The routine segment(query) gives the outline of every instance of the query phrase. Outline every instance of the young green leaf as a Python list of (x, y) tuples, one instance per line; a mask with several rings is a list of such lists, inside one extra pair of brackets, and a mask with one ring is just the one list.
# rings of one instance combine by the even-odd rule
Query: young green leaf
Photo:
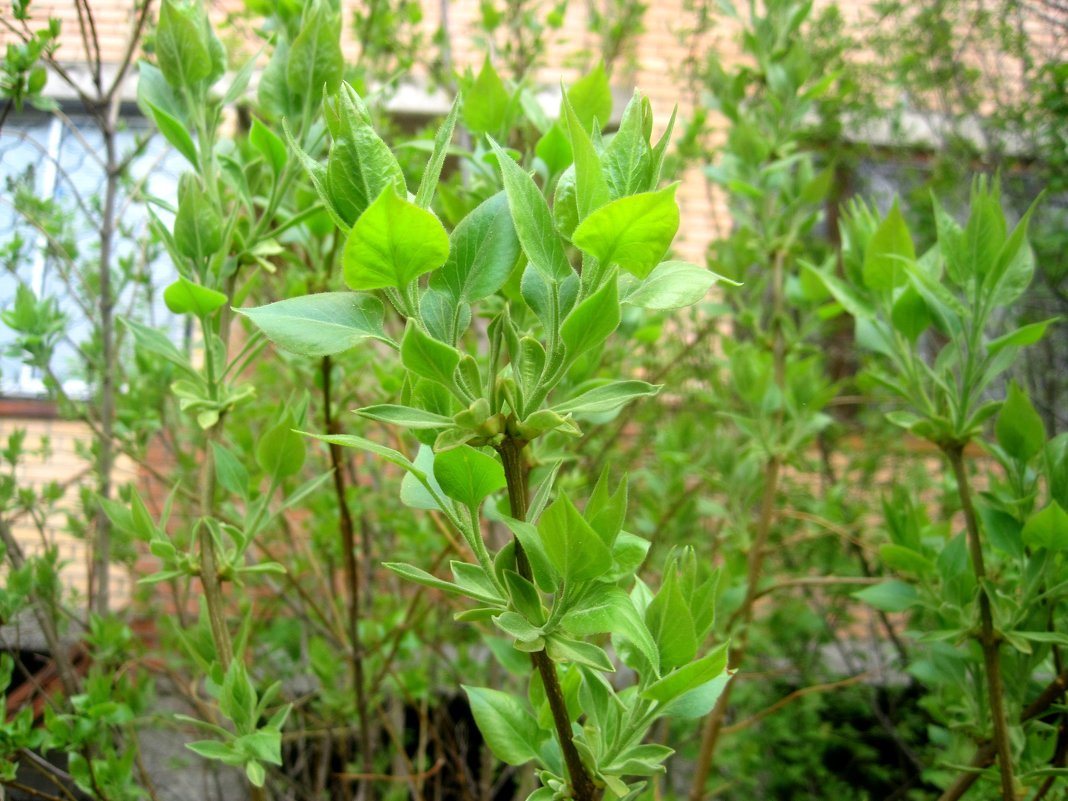
[(904, 612), (919, 600), (918, 591), (911, 585), (897, 580), (889, 580), (852, 593), (853, 596), (878, 609), (890, 612)]
[(603, 63), (599, 63), (592, 71), (578, 80), (567, 91), (567, 96), (585, 130), (589, 132), (593, 130), (593, 126), (595, 119), (602, 129), (610, 122), (613, 103), (613, 98), (607, 75)]
[(566, 495), (562, 495), (545, 510), (537, 525), (545, 552), (565, 584), (586, 582), (598, 578), (611, 568), (611, 553)]
[(429, 336), (420, 329), (414, 320), (409, 320), (401, 344), (401, 359), (405, 367), (417, 375), (454, 390), (456, 386), (454, 375), (460, 360), (460, 353), (456, 349)]
[(684, 308), (700, 301), (705, 297), (709, 289), (720, 280), (738, 286), (736, 282), (730, 281), (703, 267), (684, 261), (664, 261), (657, 265), (643, 282), (634, 284), (621, 300), (627, 304), (641, 308), (663, 310)]
[(170, 310), (176, 314), (192, 314), (200, 318), (210, 314), (227, 303), (227, 298), (225, 294), (192, 282), (185, 278), (180, 276), (177, 280), (168, 286), (163, 293), (164, 302)]
[(477, 134), (486, 133), (496, 135), (502, 130), (508, 117), (511, 96), (492, 64), (488, 52), (478, 75), (466, 91), (463, 113), (465, 123), (471, 132)]
[(678, 584), (677, 574), (673, 570), (666, 573), (663, 584), (646, 611), (645, 619), (649, 629), (657, 645), (660, 656), (660, 671), (666, 672), (673, 668), (684, 665), (694, 658), (697, 646), (695, 626), (687, 600), (683, 597)]
[(604, 649), (591, 643), (553, 635), (546, 640), (546, 651), (551, 659), (558, 662), (569, 662), (590, 667), (603, 672), (614, 672), (615, 668)]
[(317, 105), (324, 89), (328, 92), (335, 92), (342, 78), (343, 60), (340, 41), (341, 25), (340, 14), (335, 12), (328, 0), (312, 0), (305, 8), (299, 32), (289, 48), (286, 76), (287, 87), (293, 95), (300, 98), (311, 107)]
[(168, 112), (149, 101), (145, 102), (158, 129), (167, 141), (192, 164), (194, 168), (198, 168), (198, 159), (196, 146), (186, 126)]
[(567, 349), (568, 360), (573, 361), (585, 352), (602, 344), (618, 326), (620, 321), (620, 307), (618, 297), (618, 285), (615, 275), (611, 275), (602, 287), (575, 307), (561, 325), (560, 334)]
[(499, 164), (511, 214), (519, 241), (532, 266), (548, 281), (560, 282), (572, 275), (573, 271), (565, 255), (563, 244), (555, 229), (549, 209), (544, 197), (531, 177), (504, 152), (496, 142), (490, 139), (490, 143)]
[(565, 94), (562, 102), (574, 159), (577, 220), (580, 222), (592, 212), (609, 201), (609, 191), (600, 160), (587, 132), (578, 118), (574, 109)]
[(192, 89), (201, 81), (208, 77), (212, 68), (212, 55), (204, 35), (204, 10), (201, 4), (184, 0), (164, 0), (160, 9), (155, 40), (155, 50), (160, 69), (169, 84), (176, 88)]
[(535, 153), (548, 167), (550, 175), (556, 175), (563, 171), (572, 163), (573, 157), (570, 141), (558, 121), (550, 127), (540, 138), (535, 147)]
[(637, 399), (656, 395), (663, 385), (654, 385), (637, 380), (611, 382), (582, 393), (575, 397), (553, 405), (553, 410), (560, 414), (599, 414), (613, 411)]
[(619, 128), (606, 147), (602, 159), (606, 181), (611, 198), (615, 199), (655, 188), (655, 179), (650, 183), (654, 167), (654, 154), (647, 141), (643, 123), (646, 116), (644, 98), (636, 90), (623, 112)]
[(215, 255), (223, 243), (223, 224), (218, 211), (202, 187), (200, 179), (189, 172), (181, 177), (179, 184), (179, 205), (174, 224), (174, 240), (177, 250), (183, 255), (194, 260), (201, 261)]
[(392, 186), (386, 186), (378, 197), (357, 220), (346, 241), (343, 257), (343, 269), (346, 282), (353, 290), (364, 290), (388, 287), (402, 288), (419, 276), (441, 266), (449, 255), (449, 240), (442, 224), (433, 214), (399, 197)]
[(995, 432), (999, 443), (1004, 450), (1017, 460), (1027, 462), (1042, 449), (1046, 440), (1045, 425), (1027, 395), (1014, 380), (1010, 385), (1007, 398), (1002, 407), (995, 426)]
[(430, 276), (430, 287), (449, 296), (453, 306), (462, 301), (470, 303), (492, 295), (504, 285), (518, 260), (520, 247), (505, 192), (499, 192), (482, 203), (460, 221), (450, 236), (449, 256), (445, 264)]
[(457, 95), (444, 122), (439, 129), (434, 140), (434, 147), (429, 161), (421, 179), (415, 198), (416, 205), (427, 210), (430, 206), (453, 135), (457, 118), (460, 110), (461, 96)]
[(289, 351), (313, 358), (319, 358), (344, 352), (370, 338), (392, 344), (383, 329), (384, 307), (381, 301), (371, 295), (348, 292), (328, 292), (291, 298), (263, 306), (236, 310), (250, 319), (275, 345)]
[(453, 422), (451, 418), (425, 410), (401, 405), (389, 404), (378, 404), (359, 409), (355, 412), (365, 418), (411, 430), (430, 430), (447, 428), (452, 426)]
[(675, 197), (678, 185), (674, 184), (662, 190), (634, 195), (618, 199), (596, 210), (580, 223), (571, 237), (576, 246), (593, 256), (603, 265), (616, 264), (639, 278), (646, 278), (665, 255), (679, 227), (679, 212)]
[(288, 155), (285, 143), (277, 134), (266, 126), (257, 118), (253, 117), (249, 133), (249, 142), (264, 158), (271, 168), (276, 176), (280, 174), (288, 159)]
[(1032, 548), (1043, 547), (1051, 550), (1068, 550), (1068, 514), (1057, 501), (1053, 500), (1044, 508), (1030, 517), (1024, 525), (1021, 535), (1024, 544)]
[(214, 440), (212, 446), (216, 475), (219, 483), (226, 491), (247, 499), (249, 492), (249, 476), (246, 468), (229, 449)]
[(482, 734), (494, 755), (509, 765), (521, 765), (539, 758), (539, 748), (542, 738), (541, 731), (533, 715), (512, 695), (494, 689), (470, 687), (464, 684), (463, 688), (468, 697), (472, 714)]
[(915, 251), (912, 239), (896, 199), (890, 211), (873, 234), (866, 248), (862, 271), (864, 283), (870, 289), (878, 291), (887, 291), (904, 283), (907, 274), (906, 263), (915, 260)]
[(594, 584), (571, 607), (561, 621), (561, 627), (571, 634), (581, 637), (604, 633), (612, 633), (628, 641), (643, 658), (653, 674), (657, 673), (660, 660), (656, 644), (648, 628), (630, 597), (618, 586), (611, 584)]
[(257, 444), (256, 453), (257, 462), (264, 471), (276, 480), (292, 476), (299, 472), (304, 463), (306, 450), (303, 437), (293, 429), (295, 423), (291, 414), (287, 411), (280, 421), (264, 433)]
[(487, 496), (505, 487), (506, 483), (503, 467), (498, 460), (480, 451), (465, 445), (436, 455), (434, 461), (434, 475), (445, 494), (451, 498), (471, 508), (478, 507)]
[(680, 667), (652, 684), (641, 693), (642, 698), (659, 702), (663, 706), (684, 694), (723, 675), (726, 670), (729, 647), (725, 642), (703, 657)]
[(390, 148), (378, 135), (365, 117), (367, 112), (362, 100), (349, 84), (342, 83), (336, 94), (324, 101), (324, 114), (329, 122), (332, 114), (336, 119), (332, 132), (333, 138), (324, 176), (320, 179), (322, 186), (328, 193), (330, 202), (347, 226), (351, 226), (386, 189), (392, 186), (400, 197), (406, 197), (406, 186), (402, 169)]

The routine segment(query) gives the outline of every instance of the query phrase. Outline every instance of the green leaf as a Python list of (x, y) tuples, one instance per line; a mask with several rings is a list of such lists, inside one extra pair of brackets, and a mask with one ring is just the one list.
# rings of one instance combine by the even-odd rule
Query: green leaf
[(563, 244), (555, 228), (546, 200), (531, 177), (504, 152), (496, 142), (490, 139), (490, 143), (499, 165), (516, 233), (523, 250), (531, 264), (546, 280), (560, 282), (572, 275), (573, 271), (566, 257)]
[(598, 414), (613, 411), (641, 397), (650, 397), (656, 395), (663, 385), (654, 385), (637, 380), (611, 382), (587, 391), (568, 400), (553, 405), (552, 409), (559, 414)]
[(576, 306), (562, 323), (560, 331), (561, 338), (566, 346), (568, 360), (573, 361), (585, 352), (602, 344), (618, 326), (620, 321), (620, 307), (618, 297), (618, 284), (614, 275), (610, 275), (608, 279), (600, 289)]
[(537, 526), (545, 552), (565, 584), (586, 582), (600, 577), (610, 569), (612, 564), (611, 553), (566, 495), (561, 494), (544, 512)]
[(246, 763), (245, 768), (246, 775), (249, 781), (253, 786), (260, 787), (264, 786), (266, 778), (266, 772), (262, 765), (258, 762), (253, 760)]
[(337, 90), (342, 75), (343, 59), (340, 42), (341, 26), (340, 14), (336, 14), (327, 0), (313, 0), (305, 9), (299, 33), (290, 46), (286, 71), (286, 80), (289, 91), (294, 95), (301, 98), (310, 107), (316, 107), (324, 90), (331, 93)]
[(443, 164), (451, 143), (457, 118), (459, 114), (461, 97), (457, 95), (444, 122), (440, 127), (434, 139), (434, 148), (417, 190), (415, 202), (421, 208), (428, 209), (432, 201), (440, 176)]
[(407, 369), (419, 376), (438, 383), (454, 391), (456, 387), (454, 376), (461, 354), (456, 349), (429, 336), (420, 329), (414, 320), (409, 320), (401, 344), (401, 361)]
[(1024, 525), (1021, 536), (1024, 543), (1030, 547), (1044, 547), (1050, 550), (1068, 550), (1068, 514), (1055, 499), (1040, 511), (1030, 517)]
[(617, 756), (610, 765), (604, 768), (602, 772), (623, 776), (651, 776), (665, 772), (666, 768), (662, 763), (674, 753), (674, 749), (665, 746), (650, 743), (638, 745), (627, 749)]
[(680, 589), (676, 571), (672, 570), (666, 573), (662, 587), (650, 603), (645, 614), (646, 623), (657, 645), (660, 656), (660, 670), (664, 672), (689, 662), (694, 657), (697, 647), (695, 624), (689, 606)]
[[(390, 148), (375, 132), (366, 116), (367, 112), (362, 100), (349, 84), (343, 83), (337, 93), (324, 104), (324, 115), (329, 122), (332, 114), (335, 120), (332, 143), (322, 184), (329, 196), (329, 201), (347, 226), (351, 226), (386, 189), (392, 186), (400, 197), (406, 197), (406, 185), (402, 169)], [(313, 161), (307, 168), (312, 176), (319, 163)]]
[(164, 289), (163, 296), (164, 302), (170, 310), (176, 314), (190, 314), (200, 317), (205, 317), (226, 304), (228, 299), (225, 294), (192, 282), (185, 278), (180, 276), (177, 280)]
[(138, 84), (137, 89), (137, 103), (143, 115), (147, 118), (153, 116), (152, 107), (157, 108), (176, 123), (187, 123), (185, 104), (181, 97), (167, 81), (158, 67), (141, 58), (137, 63)]
[(157, 128), (167, 141), (196, 168), (198, 164), (197, 150), (192, 138), (186, 126), (173, 116), (150, 101), (146, 101)]
[(911, 343), (915, 343), (918, 338), (932, 324), (932, 317), (926, 302), (920, 293), (914, 286), (909, 285), (896, 297), (891, 310), (891, 321), (895, 329), (902, 333)]
[(552, 660), (558, 662), (571, 662), (587, 666), (603, 672), (614, 672), (615, 668), (605, 650), (594, 644), (553, 635), (546, 640), (546, 651)]
[(606, 204), (609, 199), (609, 191), (599, 158), (587, 132), (578, 118), (573, 107), (565, 95), (562, 103), (568, 128), (575, 167), (575, 184), (578, 221), (585, 219), (590, 213)]
[[(984, 281), (984, 286), (990, 290), (995, 303), (1002, 306), (1010, 304), (1021, 296), (1031, 282), (1035, 269), (1034, 253), (1029, 242), (1027, 233), (1031, 217), (1042, 196), (1039, 196), (1031, 205), (1006, 239), (996, 257), (993, 268)], [(999, 204), (998, 211), (1003, 215)]]
[(439, 220), (431, 213), (399, 197), (392, 186), (386, 186), (378, 197), (357, 220), (346, 240), (343, 257), (344, 280), (354, 290), (364, 290), (388, 287), (402, 288), (421, 275), (442, 266), (449, 254), (448, 236)]
[(381, 301), (370, 295), (347, 292), (327, 292), (282, 300), (265, 306), (235, 310), (249, 318), (276, 345), (291, 352), (314, 358), (337, 354), (350, 349), (370, 338), (392, 344), (384, 332), (384, 307)]
[(1049, 319), (1023, 326), (991, 341), (987, 345), (987, 352), (992, 355), (1006, 347), (1025, 347), (1039, 342), (1044, 336), (1049, 326), (1060, 321), (1059, 317), (1049, 318)]
[(525, 552), (530, 563), (535, 583), (543, 591), (547, 593), (556, 593), (559, 589), (557, 573), (546, 551), (537, 528), (531, 523), (520, 521), (510, 517), (504, 517), (503, 521), (511, 531)]
[(453, 425), (453, 420), (449, 417), (420, 409), (401, 405), (385, 404), (381, 404), (357, 409), (356, 413), (365, 418), (413, 430), (426, 430), (448, 428)]
[(610, 584), (595, 584), (578, 599), (561, 620), (561, 628), (578, 637), (607, 633), (617, 635), (628, 641), (645, 660), (654, 674), (658, 670), (659, 654), (652, 635), (630, 597), (620, 587)]
[(439, 590), (451, 595), (464, 595), (460, 588), (453, 584), (437, 577), (418, 567), (406, 563), (384, 562), (383, 566), (405, 579), (424, 586)]
[(623, 298), (621, 302), (641, 308), (663, 310), (684, 308), (702, 300), (713, 285), (722, 280), (737, 286), (738, 284), (690, 262), (672, 260), (659, 263), (641, 283), (635, 284)]
[(932, 192), (931, 198), (937, 230), (938, 246), (944, 261), (947, 274), (953, 283), (962, 288), (965, 284), (964, 249), (964, 236), (962, 228), (957, 222), (944, 208)]
[(1002, 407), (995, 425), (997, 439), (1002, 448), (1014, 458), (1022, 462), (1027, 462), (1042, 449), (1046, 441), (1046, 434), (1043, 421), (1034, 408), (1027, 394), (1014, 380), (1009, 386), (1008, 395)]
[(449, 296), (454, 306), (461, 302), (473, 302), (489, 296), (498, 291), (508, 279), (519, 257), (520, 247), (505, 193), (500, 192), (483, 202), (457, 224), (450, 237), (449, 257), (443, 267), (430, 276), (430, 287)]
[(247, 499), (248, 495), (249, 479), (248, 471), (245, 467), (230, 450), (216, 441), (212, 441), (212, 446), (216, 475), (219, 483), (226, 491)]
[(519, 613), (534, 626), (539, 627), (544, 625), (546, 621), (545, 610), (535, 585), (530, 581), (512, 570), (503, 570), (504, 581), (512, 604)]
[(1044, 460), (1049, 494), (1051, 499), (1056, 501), (1064, 508), (1068, 508), (1068, 433), (1063, 433), (1050, 440), (1045, 447)]
[(857, 293), (850, 284), (840, 279), (828, 269), (819, 269), (810, 264), (804, 264), (804, 270), (807, 275), (819, 281), (842, 307), (853, 317), (859, 319), (866, 319), (875, 314), (875, 310), (864, 297)]
[(503, 692), (487, 688), (479, 688), (462, 685), (468, 697), (472, 714), (486, 742), (495, 756), (509, 765), (521, 765), (539, 758), (539, 747), (542, 737), (536, 718), (513, 696)]
[(155, 50), (160, 70), (170, 85), (177, 88), (193, 89), (198, 83), (210, 75), (212, 66), (212, 55), (204, 35), (205, 12), (200, 4), (186, 0), (164, 0), (160, 10), (155, 39)]
[(916, 603), (919, 597), (917, 591), (912, 585), (896, 580), (890, 580), (852, 593), (853, 596), (877, 609), (890, 612), (903, 612)]
[(256, 461), (264, 471), (276, 480), (280, 480), (298, 473), (303, 466), (306, 449), (303, 437), (293, 429), (295, 423), (291, 414), (287, 411), (279, 422), (264, 433), (259, 440), (256, 450)]
[(639, 278), (648, 276), (665, 255), (679, 227), (679, 211), (675, 198), (678, 184), (674, 184), (662, 190), (638, 194), (618, 199), (596, 210), (580, 223), (571, 237), (576, 246), (593, 256), (603, 265), (616, 264)]
[(496, 135), (502, 130), (507, 120), (511, 96), (492, 64), (488, 52), (478, 75), (465, 92), (463, 114), (466, 125), (471, 132), (477, 134), (487, 133)]
[(188, 359), (162, 332), (126, 318), (120, 318), (122, 322), (131, 332), (134, 338), (136, 346), (144, 351), (161, 357), (171, 362), (192, 376), (199, 379), (198, 374), (193, 369)]
[(865, 285), (870, 289), (881, 291), (887, 291), (903, 283), (907, 274), (906, 269), (906, 262), (915, 261), (915, 249), (905, 221), (896, 199), (890, 211), (880, 224), (869, 241), (865, 253), (862, 274)]
[(543, 633), (541, 628), (533, 624), (524, 616), (514, 612), (505, 612), (494, 617), (493, 622), (498, 628), (519, 643), (532, 646), (529, 650), (536, 651), (542, 650), (544, 642)]
[(281, 765), (281, 737), (278, 731), (259, 730), (236, 738), (234, 742), (235, 747), (252, 758), (270, 764)]
[(174, 240), (176, 248), (182, 255), (198, 261), (206, 259), (216, 254), (223, 244), (223, 224), (217, 209), (202, 187), (200, 179), (189, 172), (182, 176), (179, 185), (179, 205), (174, 224)]
[(288, 159), (288, 155), (285, 143), (279, 136), (268, 128), (267, 128), (258, 118), (253, 117), (249, 133), (249, 142), (264, 158), (271, 167), (276, 176), (280, 174)]
[(716, 704), (730, 680), (730, 675), (722, 674), (716, 678), (688, 692), (666, 705), (660, 710), (660, 714), (680, 720), (688, 720), (701, 718), (709, 714)]
[(434, 461), (434, 475), (445, 494), (451, 498), (471, 508), (478, 507), (487, 496), (507, 486), (503, 468), (498, 460), (480, 451), (465, 445), (460, 447), (436, 454)]
[(726, 674), (729, 644), (723, 643), (705, 656), (682, 666), (647, 687), (641, 694), (642, 698), (658, 702), (663, 705), (667, 704), (686, 693)]
[(551, 175), (555, 175), (566, 169), (572, 162), (573, 157), (570, 142), (561, 125), (557, 123), (550, 127), (546, 133), (540, 137), (535, 147), (535, 153), (547, 166)]
[(636, 90), (624, 110), (618, 130), (606, 146), (602, 160), (607, 182), (610, 189), (610, 196), (614, 199), (655, 188), (659, 176), (656, 156), (649, 146), (644, 123), (651, 122), (651, 113), (648, 109), (648, 101)]
[(188, 749), (205, 758), (222, 762), (229, 765), (239, 765), (244, 763), (245, 758), (235, 750), (232, 744), (208, 740), (203, 740), (185, 744)]
[(1022, 541), (1022, 524), (1017, 518), (1001, 510), (981, 502), (976, 504), (976, 508), (983, 525), (983, 530), (992, 546), (1016, 558), (1023, 558), (1025, 552)]
[(996, 179), (992, 184), (987, 181), (986, 176), (979, 176), (973, 183), (970, 201), (970, 213), (964, 232), (963, 245), (964, 265), (967, 275), (982, 277), (993, 271), (1006, 240), (1006, 224), (999, 197), (1000, 191), (999, 183)]
[(887, 543), (880, 546), (879, 551), (883, 563), (889, 568), (899, 573), (911, 574), (917, 577), (925, 577), (934, 573), (936, 567), (932, 561), (917, 551), (902, 545)]
[(567, 92), (567, 98), (575, 110), (578, 118), (586, 131), (592, 131), (595, 119), (603, 129), (611, 119), (613, 100), (610, 85), (603, 64), (599, 63), (590, 73), (573, 83)]

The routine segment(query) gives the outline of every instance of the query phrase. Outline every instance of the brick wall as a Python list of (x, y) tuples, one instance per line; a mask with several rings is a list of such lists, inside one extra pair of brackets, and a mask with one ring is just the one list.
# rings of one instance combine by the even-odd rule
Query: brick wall
[[(49, 444), (46, 455), (35, 455), (24, 458), (17, 468), (17, 482), (20, 487), (30, 487), (39, 490), (54, 480), (64, 489), (63, 496), (51, 514), (45, 519), (42, 531), (29, 513), (14, 520), (13, 533), (27, 556), (42, 553), (45, 547), (57, 547), (62, 565), (62, 577), (67, 588), (77, 596), (84, 598), (88, 588), (91, 561), (88, 543), (66, 533), (66, 515), (85, 518), (92, 513), (80, 508), (78, 485), (91, 479), (92, 463), (79, 454), (91, 441), (91, 431), (84, 423), (55, 419), (13, 418), (0, 416), (0, 443), (6, 444), (7, 439), (16, 429), (26, 430), (25, 450), (29, 452), (38, 451), (45, 440)], [(121, 570), (113, 569), (111, 575), (111, 595), (113, 606), (120, 607), (129, 599), (132, 587), (130, 576)], [(136, 467), (127, 458), (120, 458), (115, 465), (113, 479), (116, 485), (136, 479)]]

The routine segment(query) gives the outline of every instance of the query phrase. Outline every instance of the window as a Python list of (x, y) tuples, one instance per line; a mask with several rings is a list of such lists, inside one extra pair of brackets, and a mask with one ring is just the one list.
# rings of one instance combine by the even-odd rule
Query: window
[[(7, 255), (0, 277), (0, 310), (10, 309), (20, 285), (28, 286), (38, 297), (54, 297), (67, 322), (53, 359), (53, 369), (69, 395), (84, 395), (86, 385), (78, 352), (91, 335), (87, 300), (92, 298), (93, 270), (99, 247), (98, 225), (101, 217), (106, 174), (103, 136), (89, 117), (26, 115), (9, 119), (0, 130), (0, 180), (5, 188), (0, 198), (0, 246)], [(171, 319), (155, 289), (174, 279), (169, 260), (152, 251), (147, 231), (148, 214), (143, 198), (153, 195), (175, 204), (178, 178), (186, 165), (160, 136), (152, 136), (149, 124), (140, 116), (126, 117), (117, 142), (120, 159), (140, 148), (120, 188), (117, 200), (115, 251), (112, 267), (119, 290), (115, 313), (144, 315), (149, 323), (159, 325)], [(43, 375), (22, 363), (19, 354), (10, 352), (15, 334), (0, 324), (0, 396), (34, 397), (44, 394)]]

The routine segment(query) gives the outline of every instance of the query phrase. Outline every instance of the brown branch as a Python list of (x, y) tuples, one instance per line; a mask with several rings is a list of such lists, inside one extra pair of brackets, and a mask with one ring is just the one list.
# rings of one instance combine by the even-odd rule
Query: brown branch
[[(361, 595), (362, 591), (359, 566), (356, 557), (356, 544), (354, 523), (348, 503), (341, 446), (332, 442), (328, 444), (332, 470), (334, 487), (339, 513), (339, 522), (345, 577), (349, 593), (348, 624), (351, 658), (351, 677), (358, 715), (361, 755), (365, 774), (373, 772), (374, 762), (367, 716), (367, 705), (363, 667), (364, 655), (360, 637)], [(324, 356), (321, 361), (321, 370), (325, 428), (329, 435), (339, 434), (341, 429), (332, 413), (331, 383), (332, 367), (330, 356)], [(357, 796), (364, 801), (368, 801), (372, 796), (372, 787), (361, 778)]]
[[(585, 766), (574, 743), (571, 724), (558, 674), (552, 661), (544, 649), (531, 654), (531, 661), (541, 678), (569, 776), (575, 801), (597, 801), (600, 794)], [(528, 496), (529, 470), (523, 451), (527, 442), (507, 436), (497, 448), (503, 463), (512, 517), (518, 520), (526, 520), (528, 511)], [(515, 540), (516, 563), (519, 574), (528, 580), (532, 578), (531, 566), (520, 544)]]
[(731, 734), (748, 729), (762, 720), (806, 695), (830, 691), (853, 685), (870, 679), (873, 674), (869, 671), (837, 681), (808, 686), (794, 691), (747, 719), (722, 728), (721, 734)]
[(777, 591), (793, 587), (814, 586), (868, 585), (882, 584), (883, 579), (876, 577), (814, 576), (816, 577), (800, 577), (792, 579), (788, 579), (766, 587), (757, 591), (754, 597), (759, 598)]
[(397, 776), (388, 774), (370, 773), (356, 773), (346, 772), (333, 774), (339, 778), (353, 780), (360, 780), (384, 782), (400, 782), (420, 781), (434, 776), (444, 768), (446, 761), (444, 757), (439, 757), (432, 767), (424, 771), (406, 776)]
[(1015, 783), (1010, 738), (1006, 719), (999, 650), (1001, 638), (994, 627), (990, 597), (984, 585), (986, 574), (982, 546), (976, 513), (972, 502), (970, 486), (963, 462), (963, 446), (951, 446), (945, 451), (954, 473), (965, 519), (967, 534), (967, 543), (979, 593), (980, 630), (978, 638), (983, 654), (986, 673), (988, 698), (993, 725), (994, 743), (1000, 770), (1002, 794), (1004, 801), (1015, 801)]

